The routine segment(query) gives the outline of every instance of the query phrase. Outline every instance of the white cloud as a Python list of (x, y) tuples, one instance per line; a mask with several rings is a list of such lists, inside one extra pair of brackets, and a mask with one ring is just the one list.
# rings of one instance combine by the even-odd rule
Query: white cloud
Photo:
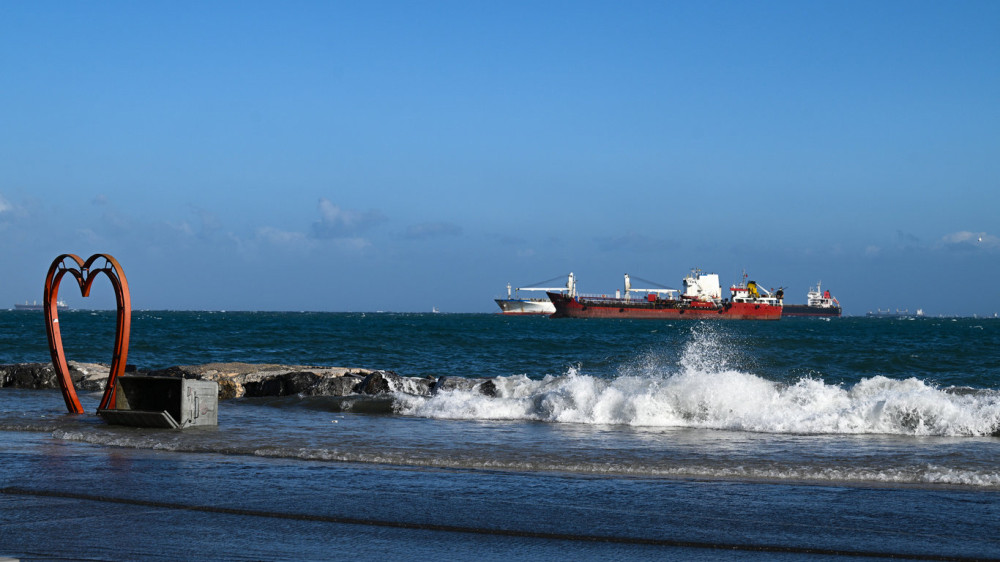
[(256, 230), (257, 238), (263, 241), (278, 244), (299, 244), (306, 241), (307, 237), (304, 233), (291, 231), (285, 231), (272, 227), (261, 227)]
[(167, 227), (179, 233), (184, 236), (194, 236), (194, 230), (191, 225), (188, 221), (184, 220), (179, 223), (175, 223), (167, 222), (165, 223)]
[(22, 205), (18, 205), (8, 200), (0, 193), (0, 226), (6, 227), (13, 222), (30, 218), (30, 208), (26, 208)]
[(965, 231), (957, 232), (945, 235), (942, 239), (944, 243), (951, 244), (965, 242), (977, 237), (978, 235), (971, 232)]
[[(319, 243), (309, 237), (306, 233), (294, 231), (287, 231), (272, 227), (260, 227), (255, 232), (255, 240), (262, 243), (285, 247), (292, 250), (309, 252), (315, 249)], [(365, 250), (373, 245), (367, 238), (352, 236), (331, 239), (328, 243), (339, 249), (351, 252)]]
[[(313, 223), (311, 231), (285, 230), (269, 226), (260, 227), (254, 230), (254, 235), (251, 239), (243, 241), (233, 236), (242, 254), (254, 255), (264, 251), (264, 246), (279, 247), (284, 251), (289, 251), (299, 255), (308, 255), (320, 248), (333, 248), (346, 252), (360, 252), (372, 246), (372, 242), (366, 238), (359, 236), (356, 232), (364, 230), (383, 220), (382, 214), (377, 211), (359, 212), (343, 208), (322, 197), (319, 202), (320, 220)], [(217, 228), (212, 216), (202, 214), (203, 231)]]
[(342, 208), (325, 198), (321, 198), (319, 202), (320, 220), (312, 224), (312, 237), (323, 239), (348, 238), (353, 237), (357, 233), (368, 229), (384, 221), (385, 217), (378, 210), (372, 210), (361, 212)]
[(976, 248), (989, 249), (1000, 248), (1000, 237), (982, 232), (958, 231), (944, 236), (941, 240), (940, 247), (951, 248), (972, 249)]
[(319, 204), (319, 209), (322, 216), (322, 221), (328, 224), (335, 225), (340, 225), (346, 228), (352, 228), (360, 222), (361, 218), (360, 214), (356, 212), (342, 209), (337, 205), (325, 198), (321, 198)]

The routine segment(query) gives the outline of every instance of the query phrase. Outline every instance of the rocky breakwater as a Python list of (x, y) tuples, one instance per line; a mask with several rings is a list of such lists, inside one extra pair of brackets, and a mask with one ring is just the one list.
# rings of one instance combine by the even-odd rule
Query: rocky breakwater
[[(391, 371), (354, 368), (238, 363), (212, 363), (200, 365), (178, 366), (154, 370), (138, 370), (130, 365), (126, 370), (126, 375), (164, 376), (213, 381), (218, 383), (220, 400), (246, 397), (303, 396), (333, 396), (337, 397), (383, 395), (398, 392), (419, 395), (430, 395), (440, 391), (463, 390), (495, 397), (497, 389), (492, 379), (456, 377), (406, 377)], [(0, 388), (59, 389), (52, 363), (21, 363), (0, 365)], [(78, 391), (104, 391), (109, 373), (109, 365), (69, 361), (70, 374)]]

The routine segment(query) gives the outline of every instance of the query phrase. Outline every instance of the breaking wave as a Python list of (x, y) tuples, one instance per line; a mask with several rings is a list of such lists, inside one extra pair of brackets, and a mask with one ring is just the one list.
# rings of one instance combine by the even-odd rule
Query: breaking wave
[(893, 379), (878, 375), (862, 379), (852, 386), (827, 384), (819, 378), (801, 378), (790, 384), (770, 380), (734, 368), (737, 349), (726, 347), (712, 328), (698, 326), (676, 362), (650, 353), (612, 379), (586, 375), (579, 366), (567, 369), (566, 374), (535, 380), (525, 376), (495, 377), (496, 397), (488, 397), (472, 390), (443, 391), (432, 396), (396, 395), (395, 411), (405, 415), (443, 419), (523, 420), (588, 424), (610, 424), (643, 427), (683, 427), (794, 434), (882, 434), (928, 436), (1000, 436), (1000, 391), (942, 388), (915, 378)]

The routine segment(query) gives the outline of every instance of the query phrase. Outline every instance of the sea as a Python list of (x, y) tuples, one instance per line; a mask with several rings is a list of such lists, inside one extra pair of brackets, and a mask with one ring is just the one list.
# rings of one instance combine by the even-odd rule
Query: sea
[[(489, 314), (133, 311), (127, 362), (140, 370), (219, 362), (238, 362), (385, 369), (406, 377), (489, 377), (498, 388), (495, 397), (458, 389), (425, 396), (400, 393), (349, 401), (315, 395), (221, 400), (218, 426), (171, 430), (110, 426), (93, 413), (101, 394), (80, 392), (85, 414), (69, 415), (59, 390), (0, 389), (0, 559), (36, 560), (211, 559), (240, 560), (836, 560), (849, 559), (1000, 560), (1000, 320), (989, 318), (791, 318), (778, 321), (557, 319)], [(71, 361), (109, 363), (115, 327), (114, 311), (60, 311), (65, 353)], [(47, 362), (49, 355), (42, 312), (0, 310), (0, 363)]]

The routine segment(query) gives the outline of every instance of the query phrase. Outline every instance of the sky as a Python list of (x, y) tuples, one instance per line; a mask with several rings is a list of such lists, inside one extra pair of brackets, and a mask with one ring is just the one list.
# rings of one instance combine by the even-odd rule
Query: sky
[[(747, 273), (765, 287), (785, 287), (786, 302), (804, 303), (809, 287), (821, 281), (853, 316), (877, 309), (923, 309), (927, 315), (992, 315), (1000, 309), (1000, 3), (991, 1), (511, 2), (85, 2), (0, 2), (0, 255), (4, 263), (0, 307), (41, 299), (46, 272), (57, 255), (108, 253), (121, 262), (135, 309), (495, 312), (508, 282), (517, 287), (575, 273), (581, 293), (613, 293), (626, 274), (676, 288), (692, 267), (719, 274), (725, 285)], [(86, 300), (65, 281), (59, 296), (81, 309), (114, 307), (110, 283), (101, 281)]]

